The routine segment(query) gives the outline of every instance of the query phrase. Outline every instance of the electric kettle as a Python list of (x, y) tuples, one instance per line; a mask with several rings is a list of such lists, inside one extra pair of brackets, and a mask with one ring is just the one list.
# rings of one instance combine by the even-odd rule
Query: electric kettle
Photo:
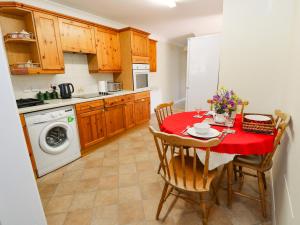
[(60, 89), (60, 94), (62, 99), (67, 99), (72, 97), (72, 93), (74, 92), (74, 88), (73, 84), (69, 83), (63, 83), (58, 85)]

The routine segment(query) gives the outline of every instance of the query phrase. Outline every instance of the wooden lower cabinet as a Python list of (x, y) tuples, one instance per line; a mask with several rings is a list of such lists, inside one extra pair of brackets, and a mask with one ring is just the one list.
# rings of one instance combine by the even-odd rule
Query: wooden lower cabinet
[(125, 130), (125, 126), (124, 117), (125, 119), (124, 112), (124, 105), (118, 105), (116, 106), (110, 107), (105, 109), (105, 116), (107, 135), (108, 137), (113, 136)]
[(124, 112), (125, 116), (124, 121), (125, 119), (125, 125), (126, 129), (128, 129), (135, 126), (134, 108), (134, 101), (129, 101), (131, 102), (127, 102), (124, 107)]
[(134, 119), (136, 124), (140, 124), (146, 122), (150, 120), (150, 98), (148, 97), (146, 98), (144, 98), (135, 100), (134, 105)]
[(22, 126), (25, 139), (27, 145), (27, 149), (29, 154), (32, 166), (32, 167), (35, 177), (37, 177), (37, 170), (35, 160), (33, 153), (31, 144), (29, 136), (25, 122), (25, 120), (24, 115), (20, 115), (20, 118)]
[(98, 110), (94, 110), (77, 115), (78, 126), (79, 130), (80, 140), (82, 149), (85, 149), (94, 145), (102, 141), (106, 138), (106, 131), (105, 116), (104, 109), (96, 109)]
[(134, 127), (136, 124), (140, 124), (149, 121), (150, 117), (150, 96), (149, 92), (140, 92), (142, 93), (132, 94), (121, 96), (117, 96), (89, 102), (81, 103), (76, 105), (77, 119), (82, 150), (89, 150), (88, 148), (93, 146), (108, 138), (123, 132), (127, 129)]

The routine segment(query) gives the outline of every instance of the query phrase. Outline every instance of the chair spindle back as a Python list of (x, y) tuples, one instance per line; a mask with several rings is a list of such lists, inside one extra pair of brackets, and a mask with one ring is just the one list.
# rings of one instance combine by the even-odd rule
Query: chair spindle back
[[(160, 172), (161, 176), (168, 182), (180, 188), (185, 189), (189, 186), (193, 186), (196, 191), (197, 187), (197, 182), (200, 178), (203, 184), (202, 188), (206, 188), (209, 170), (209, 163), (210, 151), (212, 147), (217, 146), (221, 141), (217, 138), (203, 141), (195, 139), (182, 137), (157, 131), (151, 126), (149, 128), (154, 137), (154, 139), (157, 149), (158, 154), (162, 168)], [(198, 169), (203, 166), (200, 162), (197, 156), (197, 149), (204, 149), (206, 152), (205, 162), (202, 177), (199, 177)], [(193, 152), (190, 154), (188, 153)]]
[(159, 105), (154, 109), (159, 126), (160, 128), (162, 124), (164, 119), (168, 116), (172, 115), (173, 113), (173, 107), (174, 103), (172, 102), (168, 102), (170, 103), (164, 103)]

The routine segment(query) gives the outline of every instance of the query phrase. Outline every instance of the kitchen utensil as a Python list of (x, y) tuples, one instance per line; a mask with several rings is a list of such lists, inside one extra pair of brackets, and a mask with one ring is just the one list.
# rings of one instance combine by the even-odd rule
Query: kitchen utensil
[(51, 95), (47, 90), (44, 94), (44, 99), (46, 100), (50, 100), (51, 99)]
[(74, 93), (74, 88), (73, 84), (69, 83), (63, 83), (58, 85), (60, 89), (60, 94), (62, 99), (67, 99), (72, 97), (72, 93)]

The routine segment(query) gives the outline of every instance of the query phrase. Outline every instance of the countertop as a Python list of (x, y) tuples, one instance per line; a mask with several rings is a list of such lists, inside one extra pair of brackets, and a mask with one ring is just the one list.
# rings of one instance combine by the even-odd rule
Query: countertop
[(99, 100), (112, 97), (125, 95), (129, 94), (140, 93), (138, 92), (152, 91), (149, 89), (145, 89), (147, 90), (135, 91), (127, 91), (127, 90), (116, 92), (116, 93), (105, 96), (101, 96), (93, 98), (88, 98), (88, 99), (76, 97), (76, 96), (69, 99), (60, 99), (46, 100), (45, 102), (46, 104), (36, 106), (21, 108), (17, 111), (19, 111), (19, 114), (23, 114), (33, 112), (49, 109), (66, 106), (70, 105), (74, 105), (80, 103), (92, 101)]

